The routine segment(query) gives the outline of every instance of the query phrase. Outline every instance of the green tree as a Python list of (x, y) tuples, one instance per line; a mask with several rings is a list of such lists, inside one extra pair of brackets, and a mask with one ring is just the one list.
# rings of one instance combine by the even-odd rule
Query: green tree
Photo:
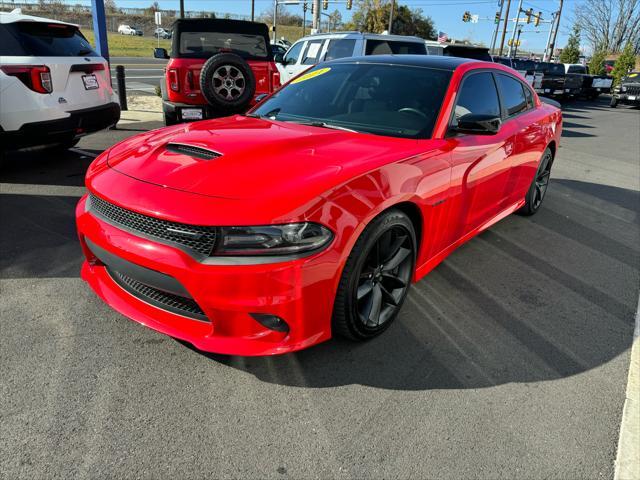
[(567, 45), (562, 51), (560, 58), (560, 63), (569, 63), (571, 64), (579, 62), (580, 52), (580, 28), (578, 24), (575, 24), (571, 33), (568, 40)]
[(606, 74), (605, 61), (607, 53), (605, 49), (599, 47), (594, 53), (589, 63), (589, 70), (590, 74), (595, 75), (602, 75)]
[(615, 86), (620, 83), (621, 78), (625, 76), (628, 72), (634, 68), (635, 64), (635, 59), (634, 48), (631, 42), (628, 42), (625, 46), (622, 52), (618, 58), (615, 62), (613, 71), (614, 81)]
[[(357, 0), (351, 22), (345, 28), (364, 32), (381, 33), (389, 28), (388, 24), (389, 20), (391, 2), (387, 0)], [(397, 5), (394, 11), (392, 33), (402, 35), (413, 35), (428, 39), (436, 39), (436, 32), (434, 22), (429, 16), (425, 16), (421, 9), (412, 9), (404, 5)]]

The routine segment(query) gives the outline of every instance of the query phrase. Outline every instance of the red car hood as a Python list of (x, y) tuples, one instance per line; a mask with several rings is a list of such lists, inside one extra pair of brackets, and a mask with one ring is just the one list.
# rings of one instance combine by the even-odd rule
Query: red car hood
[[(365, 173), (390, 162), (418, 154), (419, 143), (423, 152), (427, 146), (424, 142), (348, 132), (240, 116), (188, 124), (157, 130), (140, 135), (119, 144), (110, 151), (108, 161), (110, 167), (128, 176), (150, 183), (202, 195), (232, 199), (266, 199), (270, 197), (288, 195), (293, 201), (297, 195), (309, 199), (330, 189), (359, 174)], [(221, 155), (208, 161), (168, 150), (167, 145), (171, 143), (199, 147), (217, 152)]]

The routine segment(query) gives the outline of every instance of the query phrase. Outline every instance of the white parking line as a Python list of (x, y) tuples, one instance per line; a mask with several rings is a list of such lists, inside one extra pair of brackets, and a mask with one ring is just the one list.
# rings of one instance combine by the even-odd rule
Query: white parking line
[(82, 155), (85, 156), (92, 158), (95, 158), (99, 155), (77, 148), (72, 148), (69, 150)]
[(634, 333), (626, 394), (622, 417), (614, 477), (615, 480), (635, 480), (640, 479), (640, 297), (636, 312)]
[(22, 195), (43, 196), (55, 196), (80, 197), (86, 193), (85, 187), (81, 186), (44, 185), (32, 184), (28, 184), (0, 183), (0, 194)]

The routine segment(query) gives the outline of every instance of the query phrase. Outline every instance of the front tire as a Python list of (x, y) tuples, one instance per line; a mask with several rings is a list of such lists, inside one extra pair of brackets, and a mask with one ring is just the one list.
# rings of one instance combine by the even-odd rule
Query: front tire
[(550, 177), (550, 173), (553, 160), (553, 155), (549, 147), (544, 152), (541, 159), (535, 176), (525, 197), (525, 205), (516, 212), (521, 215), (528, 216), (534, 215), (540, 208), (544, 199), (547, 189)]
[(407, 295), (415, 267), (417, 244), (414, 226), (408, 216), (400, 210), (393, 209), (382, 213), (369, 224), (358, 239), (345, 265), (339, 285), (334, 305), (332, 325), (334, 333), (352, 340), (360, 341), (372, 338), (382, 333), (396, 318)]

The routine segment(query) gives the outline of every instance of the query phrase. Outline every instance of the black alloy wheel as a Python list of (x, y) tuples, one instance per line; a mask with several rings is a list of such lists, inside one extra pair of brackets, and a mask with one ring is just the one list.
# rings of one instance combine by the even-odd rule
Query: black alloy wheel
[(523, 215), (533, 215), (538, 211), (543, 201), (549, 184), (551, 168), (553, 161), (553, 156), (551, 150), (547, 148), (542, 157), (535, 176), (525, 199), (525, 205), (517, 212)]
[(356, 243), (344, 269), (334, 307), (334, 318), (333, 327), (335, 332), (350, 339), (361, 340), (371, 338), (381, 333), (391, 324), (399, 312), (410, 286), (415, 265), (416, 251), (416, 238), (412, 221), (400, 210), (390, 210), (382, 214), (371, 222)]

